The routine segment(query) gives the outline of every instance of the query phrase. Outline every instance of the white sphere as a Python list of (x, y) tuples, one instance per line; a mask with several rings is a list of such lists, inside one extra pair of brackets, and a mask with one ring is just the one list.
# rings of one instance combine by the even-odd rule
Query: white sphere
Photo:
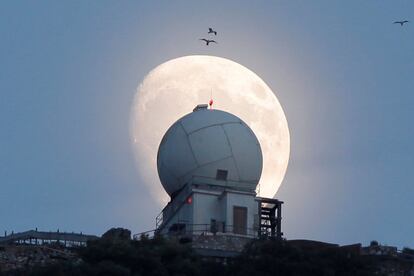
[(157, 158), (157, 164), (159, 177), (166, 192), (171, 196), (194, 178), (200, 178), (213, 181), (217, 184), (227, 186), (229, 182), (234, 186), (254, 191), (261, 175), (263, 163), (263, 158), (259, 142), (252, 130), (239, 118), (227, 112), (216, 110), (201, 109), (186, 115), (173, 124), (166, 132), (159, 146)]

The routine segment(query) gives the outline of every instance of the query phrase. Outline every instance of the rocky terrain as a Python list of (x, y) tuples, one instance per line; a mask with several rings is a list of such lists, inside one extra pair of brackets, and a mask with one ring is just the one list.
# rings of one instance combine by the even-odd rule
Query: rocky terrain
[(131, 231), (124, 229), (111, 229), (99, 239), (88, 241), (87, 247), (66, 247), (61, 243), (53, 243), (40, 245), (34, 244), (16, 244), (0, 245), (0, 275), (192, 275), (206, 275), (211, 276), (230, 275), (234, 276), (253, 275), (369, 275), (414, 276), (414, 250), (407, 248), (399, 250), (395, 247), (382, 245), (374, 241), (368, 246), (364, 247), (359, 244), (344, 246), (316, 241), (302, 240), (254, 240), (245, 243), (244, 249), (238, 254), (231, 256), (224, 256), (214, 259), (199, 255), (198, 249), (211, 249), (220, 250), (221, 246), (226, 243), (219, 237), (215, 237), (211, 243), (206, 236), (200, 237), (193, 241), (187, 240), (181, 243), (179, 239), (173, 240), (158, 236), (151, 238), (143, 236), (137, 240), (131, 239)]
[(68, 261), (75, 261), (79, 258), (77, 256), (71, 249), (67, 249), (59, 245), (6, 245), (4, 246), (0, 246), (0, 272), (4, 273), (12, 271), (24, 271), (36, 266), (46, 266), (63, 260)]

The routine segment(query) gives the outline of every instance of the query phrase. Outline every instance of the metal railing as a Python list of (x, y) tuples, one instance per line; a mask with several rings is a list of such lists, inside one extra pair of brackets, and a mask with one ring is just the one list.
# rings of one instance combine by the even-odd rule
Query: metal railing
[(92, 240), (98, 239), (99, 237), (92, 235), (86, 235), (81, 233), (65, 232), (59, 232), (61, 231), (54, 232), (38, 231), (37, 229), (23, 232), (17, 233), (12, 232), (11, 234), (0, 237), (0, 244), (11, 243), (36, 244), (59, 243), (69, 246), (72, 245), (85, 245), (87, 241)]
[(158, 229), (163, 223), (163, 211), (162, 211), (157, 215), (156, 220), (156, 228)]
[[(254, 238), (258, 237), (258, 229), (253, 228), (239, 227), (231, 225), (226, 225), (218, 223), (216, 224), (192, 224), (181, 222), (177, 222), (179, 223), (172, 224), (169, 230), (163, 233), (158, 233), (170, 236), (177, 236), (200, 235), (228, 235), (245, 237)], [(135, 240), (139, 240), (143, 236), (151, 238), (157, 234), (157, 229), (150, 230), (132, 235)]]
[[(248, 229), (233, 231), (233, 227), (231, 226), (226, 227), (226, 231), (211, 231), (210, 225), (206, 224), (193, 224), (194, 229), (187, 229), (187, 228), (171, 232), (166, 233), (167, 236), (185, 237), (192, 236), (234, 236), (248, 238), (259, 238), (257, 230), (252, 229)], [(144, 238), (148, 238), (151, 239), (155, 237), (159, 233), (155, 230), (151, 230), (139, 233), (133, 235), (133, 240), (140, 240)]]
[(258, 236), (258, 233), (257, 229), (244, 227), (240, 227), (232, 225), (208, 224), (187, 224), (186, 227), (186, 233), (198, 234), (205, 233), (203, 234), (222, 235), (234, 235), (254, 238)]

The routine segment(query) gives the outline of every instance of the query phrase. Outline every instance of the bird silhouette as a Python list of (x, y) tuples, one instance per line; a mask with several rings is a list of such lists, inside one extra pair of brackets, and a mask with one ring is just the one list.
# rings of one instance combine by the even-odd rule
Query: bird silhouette
[(198, 39), (204, 41), (205, 41), (205, 42), (208, 47), (209, 43), (214, 43), (218, 44), (215, 40), (211, 40), (203, 38), (204, 39)]
[(216, 34), (218, 33), (211, 28), (209, 28), (208, 34), (213, 33), (215, 34), (213, 35), (218, 35)]
[(405, 21), (396, 21), (392, 23), (395, 24), (400, 24), (402, 26), (406, 23), (410, 22), (407, 20), (403, 20)]

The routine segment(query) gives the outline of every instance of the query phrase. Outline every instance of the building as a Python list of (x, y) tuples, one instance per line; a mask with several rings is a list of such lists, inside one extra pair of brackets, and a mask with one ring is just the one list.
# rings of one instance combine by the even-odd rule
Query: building
[[(234, 239), (246, 241), (261, 236), (268, 236), (278, 238), (282, 238), (281, 225), (281, 201), (275, 199), (256, 197), (256, 187), (259, 182), (262, 170), (262, 154), (259, 142), (251, 129), (239, 118), (232, 114), (223, 111), (208, 109), (206, 105), (198, 105), (194, 110), (177, 121), (168, 129), (161, 142), (158, 150), (157, 163), (159, 177), (164, 188), (171, 197), (170, 201), (157, 218), (157, 234), (188, 238), (194, 243), (201, 240), (203, 244), (216, 244), (215, 249), (226, 244), (237, 244), (236, 247), (244, 243), (233, 243)], [(233, 251), (240, 251), (242, 248), (233, 248)], [(208, 242), (205, 237), (210, 237)]]

